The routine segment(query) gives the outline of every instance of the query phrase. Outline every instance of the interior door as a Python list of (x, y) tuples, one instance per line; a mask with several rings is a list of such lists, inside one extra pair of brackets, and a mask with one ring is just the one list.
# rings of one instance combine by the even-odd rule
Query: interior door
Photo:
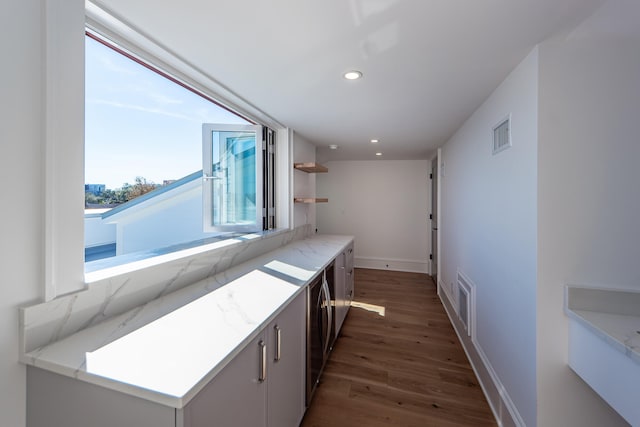
[(438, 248), (437, 244), (438, 226), (438, 218), (437, 214), (438, 210), (438, 166), (438, 159), (436, 158), (432, 160), (431, 179), (431, 189), (432, 201), (431, 199), (432, 212), (430, 216), (431, 220), (431, 257), (430, 255), (431, 263), (431, 272), (435, 282), (437, 283), (437, 272)]

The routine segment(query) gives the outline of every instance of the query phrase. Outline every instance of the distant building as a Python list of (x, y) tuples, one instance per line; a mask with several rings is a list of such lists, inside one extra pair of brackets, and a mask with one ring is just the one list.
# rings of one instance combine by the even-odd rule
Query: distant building
[(101, 195), (105, 190), (107, 185), (103, 184), (85, 184), (85, 193), (91, 193), (97, 196)]

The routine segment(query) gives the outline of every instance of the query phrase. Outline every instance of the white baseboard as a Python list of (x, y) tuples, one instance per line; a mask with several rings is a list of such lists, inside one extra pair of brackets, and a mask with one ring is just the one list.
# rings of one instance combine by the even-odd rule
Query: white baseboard
[[(451, 323), (455, 331), (483, 391), (499, 427), (527, 427), (504, 386), (500, 380), (483, 350), (477, 341), (470, 340), (465, 331), (460, 329), (459, 323), (455, 312), (454, 301), (449, 294), (445, 287), (440, 281), (439, 288), (444, 292), (438, 293)], [(473, 361), (480, 360), (481, 366)], [(446, 298), (441, 297), (444, 294)], [(499, 399), (497, 402), (495, 396)]]
[[(500, 396), (501, 403), (507, 410), (511, 419), (510, 421), (517, 427), (527, 427), (520, 415), (515, 405), (511, 399), (506, 389), (499, 379), (489, 360), (481, 347), (478, 343), (474, 343), (474, 346), (480, 358)], [(500, 412), (503, 413), (502, 409)], [(501, 422), (502, 425), (505, 424)]]
[[(438, 294), (442, 301), (442, 294), (446, 295), (447, 298), (449, 303), (456, 314), (457, 316), (457, 303), (455, 299), (453, 297), (452, 292), (440, 279), (440, 277), (438, 277)], [(447, 308), (445, 305), (445, 309)]]
[(414, 272), (430, 274), (431, 268), (431, 262), (428, 260), (423, 261), (417, 260), (388, 259), (369, 257), (355, 257), (355, 267), (359, 268), (374, 269), (409, 272)]

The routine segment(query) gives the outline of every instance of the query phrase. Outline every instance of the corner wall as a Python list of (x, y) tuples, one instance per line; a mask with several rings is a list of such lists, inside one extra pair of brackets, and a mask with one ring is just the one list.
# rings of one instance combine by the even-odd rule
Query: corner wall
[(568, 367), (568, 320), (563, 311), (563, 287), (568, 284), (640, 290), (638, 259), (640, 204), (640, 52), (640, 4), (634, 1), (616, 0), (608, 2), (564, 40), (543, 43), (540, 48), (539, 201), (538, 293), (538, 425), (589, 426), (617, 426), (628, 425)]
[(44, 57), (43, 6), (40, 1), (5, 2), (0, 19), (0, 48), (5, 59), (0, 70), (3, 98), (0, 104), (0, 177), (2, 184), (0, 194), (3, 204), (0, 225), (0, 269), (1, 273), (0, 286), (0, 425), (16, 427), (25, 425), (26, 403), (26, 380), (25, 367), (18, 362), (18, 306), (43, 298), (44, 269), (43, 236), (44, 219), (42, 212), (44, 201), (44, 92), (43, 75)]
[[(293, 197), (316, 197), (316, 174), (308, 173), (298, 170), (293, 170)], [(316, 147), (312, 143), (293, 131), (293, 163), (301, 163), (315, 162), (316, 158)], [(294, 203), (293, 212), (293, 226), (294, 228), (307, 224), (311, 224), (311, 232), (315, 234), (316, 224), (316, 204), (310, 204)], [(287, 166), (293, 169), (293, 164)], [(324, 197), (321, 194), (317, 197)]]
[[(440, 220), (441, 246), (440, 255), (442, 270), (439, 277), (439, 283), (446, 296), (446, 305), (457, 307), (457, 276), (460, 271), (475, 287), (475, 338), (468, 337), (459, 322), (454, 323), (483, 384), (494, 412), (504, 425), (523, 424), (536, 426), (536, 333), (537, 169), (538, 52), (535, 48), (513, 71), (443, 147), (440, 163), (444, 168), (440, 175), (441, 193), (441, 213)], [(513, 146), (492, 156), (493, 128), (510, 113)]]
[(324, 234), (346, 234), (355, 236), (355, 263), (357, 267), (430, 273), (429, 259), (431, 240), (429, 215), (431, 207), (431, 184), (429, 177), (431, 167), (429, 160), (377, 160), (373, 161), (333, 161), (326, 164), (329, 169), (328, 173), (318, 175), (317, 181), (318, 195), (330, 198), (327, 204), (318, 205), (318, 231)]

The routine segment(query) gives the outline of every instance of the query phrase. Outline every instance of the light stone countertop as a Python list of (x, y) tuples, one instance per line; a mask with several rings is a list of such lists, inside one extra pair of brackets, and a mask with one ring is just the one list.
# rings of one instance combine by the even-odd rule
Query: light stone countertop
[(143, 326), (130, 323), (128, 319), (139, 315), (139, 309), (132, 310), (26, 354), (23, 360), (27, 364), (175, 408), (182, 408), (292, 300), (305, 290), (307, 284), (353, 241), (353, 236), (315, 235), (307, 239), (299, 240), (234, 267), (235, 279), (192, 301), (188, 297), (210, 286), (207, 279), (145, 305), (144, 310), (162, 313), (164, 305), (175, 306), (177, 301), (186, 300), (185, 304)]
[(640, 396), (638, 385), (640, 381), (640, 292), (636, 289), (625, 289), (565, 286), (565, 310), (569, 320), (568, 349), (568, 365), (576, 374), (631, 425), (640, 425), (640, 407), (638, 403)]
[(565, 310), (568, 316), (584, 325), (591, 331), (619, 351), (627, 356), (640, 365), (640, 292), (626, 290), (604, 289), (568, 286), (566, 292)]
[(640, 365), (640, 316), (626, 315), (584, 310), (573, 310), (568, 315), (586, 326), (594, 333), (603, 339), (619, 351), (632, 359)]

